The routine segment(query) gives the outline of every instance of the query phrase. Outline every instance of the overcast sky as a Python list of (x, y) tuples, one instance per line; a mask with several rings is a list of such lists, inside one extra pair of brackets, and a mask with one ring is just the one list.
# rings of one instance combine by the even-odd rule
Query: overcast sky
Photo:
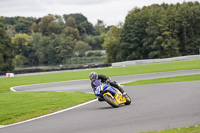
[(137, 7), (141, 8), (141, 7), (150, 5), (155, 4), (161, 4), (164, 2), (170, 4), (172, 3), (175, 4), (178, 2), (180, 3), (191, 1), (200, 1), (198, 0), (0, 0), (0, 16), (5, 16), (9, 17), (14, 16), (37, 17), (36, 18), (45, 16), (49, 14), (54, 14), (60, 15), (74, 13), (81, 13), (88, 18), (88, 21), (94, 24), (96, 24), (98, 19), (102, 20), (105, 24), (110, 25), (116, 25), (120, 22), (124, 22), (125, 18), (129, 11), (135, 7)]

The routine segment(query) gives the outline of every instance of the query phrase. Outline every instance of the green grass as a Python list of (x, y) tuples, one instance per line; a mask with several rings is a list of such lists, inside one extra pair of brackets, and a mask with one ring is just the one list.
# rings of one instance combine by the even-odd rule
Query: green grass
[(65, 92), (40, 92), (36, 93), (6, 93), (0, 94), (0, 125), (4, 125), (13, 123), (21, 121), (39, 116), (50, 113), (77, 105), (78, 104), (83, 103), (89, 100), (94, 99), (94, 95), (78, 92), (71, 93)]
[(147, 132), (150, 133), (200, 133), (200, 125), (198, 126), (193, 126), (186, 128), (186, 127), (178, 129), (177, 128), (171, 129), (161, 131)]
[[(93, 94), (89, 94), (78, 92), (74, 93), (60, 92), (46, 92), (24, 93), (17, 93), (10, 91), (10, 87), (23, 85), (34, 84), (54, 82), (71, 80), (84, 79), (88, 79), (89, 73), (94, 70), (86, 70), (84, 71), (68, 72), (49, 74), (40, 75), (28, 76), (9, 78), (0, 79), (0, 125), (4, 125), (13, 123), (39, 116), (46, 114), (66, 108), (85, 102), (91, 100), (95, 98)], [(113, 68), (99, 69), (95, 70), (97, 73), (101, 73), (110, 76), (117, 76), (137, 74), (150, 73), (159, 72), (172, 71), (183, 70), (196, 69), (200, 69), (200, 60), (194, 60), (190, 61), (174, 62), (169, 63), (155, 64), (141, 65), (135, 66), (119, 67)]]
[(153, 79), (145, 80), (141, 80), (137, 81), (124, 84), (122, 85), (128, 86), (139, 85), (154, 84), (164, 83), (177, 82), (191, 81), (195, 81), (200, 80), (200, 75), (198, 74), (199, 75), (195, 75), (179, 76), (173, 77), (163, 78)]

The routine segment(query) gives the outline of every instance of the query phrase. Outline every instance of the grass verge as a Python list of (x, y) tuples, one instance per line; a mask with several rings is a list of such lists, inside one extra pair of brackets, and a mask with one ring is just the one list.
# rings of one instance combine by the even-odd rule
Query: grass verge
[(0, 125), (4, 125), (14, 123), (46, 114), (47, 114), (60, 110), (65, 109), (90, 100), (96, 98), (93, 96), (95, 95), (78, 92), (71, 93), (67, 92), (43, 92), (31, 93), (28, 92), (24, 93), (6, 93), (0, 94)]
[(200, 133), (200, 125), (196, 126), (193, 126), (181, 128), (177, 128), (171, 129), (161, 131), (147, 132), (150, 133), (159, 133), (157, 132), (162, 133)]
[[(90, 72), (94, 70), (89, 70), (85, 71), (67, 72), (59, 73), (39, 75), (8, 78), (0, 79), (0, 125), (4, 125), (18, 122), (24, 120), (39, 116), (60, 110), (66, 108), (85, 102), (91, 100), (95, 98), (93, 94), (89, 94), (78, 92), (74, 93), (60, 92), (46, 92), (24, 93), (17, 93), (10, 91), (10, 87), (23, 85), (34, 84), (54, 82), (72, 80), (83, 79), (87, 79)], [(168, 63), (156, 64), (141, 65), (135, 66), (120, 67), (112, 68), (100, 69), (94, 71), (104, 74), (108, 76), (118, 76), (136, 74), (150, 73), (159, 72), (174, 71), (181, 70), (200, 69), (200, 60), (193, 60), (191, 61), (185, 61)]]
[(179, 76), (173, 77), (163, 78), (153, 79), (145, 80), (141, 80), (137, 81), (124, 84), (122, 85), (128, 86), (139, 85), (154, 84), (164, 83), (177, 82), (191, 81), (195, 81), (200, 80), (200, 75), (198, 74), (199, 75), (195, 75)]

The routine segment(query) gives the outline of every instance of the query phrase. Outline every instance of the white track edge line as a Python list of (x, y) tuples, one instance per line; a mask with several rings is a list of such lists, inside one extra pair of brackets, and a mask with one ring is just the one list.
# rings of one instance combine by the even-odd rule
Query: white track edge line
[(10, 90), (14, 92), (18, 92), (13, 88), (15, 87), (11, 87)]
[(9, 127), (12, 126), (21, 124), (32, 121), (42, 118), (50, 116), (61, 113), (67, 111), (80, 107), (94, 102), (98, 100), (96, 99), (89, 101), (85, 103), (80, 104), (69, 108), (65, 109), (55, 112), (45, 115), (30, 119), (16, 123), (8, 125), (2, 125), (1, 124), (0, 129), (3, 128)]

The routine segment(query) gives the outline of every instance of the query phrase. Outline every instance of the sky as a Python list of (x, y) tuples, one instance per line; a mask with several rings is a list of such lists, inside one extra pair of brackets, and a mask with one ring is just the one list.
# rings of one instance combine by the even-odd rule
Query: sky
[(190, 1), (194, 2), (195, 1), (200, 1), (198, 0), (0, 0), (0, 16), (12, 17), (16, 16), (33, 17), (39, 18), (40, 17), (47, 16), (48, 14), (59, 15), (63, 16), (65, 14), (78, 13), (82, 13), (86, 18), (87, 16), (88, 21), (95, 25), (96, 24), (98, 19), (103, 21), (107, 26), (112, 25), (116, 25), (120, 23), (120, 22), (124, 23), (126, 17), (129, 11), (136, 7), (143, 8), (141, 7), (146, 6), (154, 4), (160, 4), (164, 3), (173, 4), (186, 2)]

